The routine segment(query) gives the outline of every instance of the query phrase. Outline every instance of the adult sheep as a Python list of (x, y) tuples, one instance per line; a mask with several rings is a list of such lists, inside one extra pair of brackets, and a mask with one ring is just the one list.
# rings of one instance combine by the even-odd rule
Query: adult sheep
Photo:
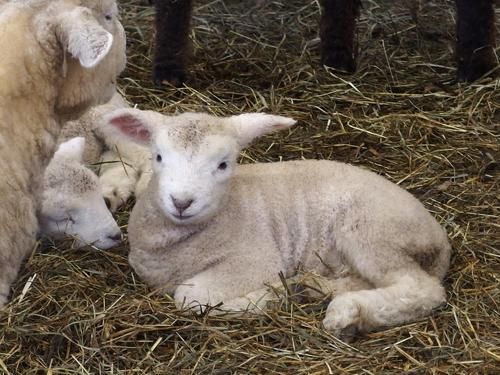
[(114, 0), (15, 0), (0, 3), (0, 46), (2, 53), (0, 64), (0, 173), (2, 177), (0, 181), (0, 307), (6, 303), (12, 283), (15, 279), (22, 261), (34, 248), (38, 225), (36, 215), (38, 208), (37, 199), (40, 189), (44, 170), (54, 152), (55, 142), (64, 119), (72, 115), (76, 116), (88, 107), (108, 100), (114, 91), (116, 77), (125, 67), (125, 36), (123, 28), (118, 19), (118, 10)]
[(128, 228), (130, 245), (129, 262), (142, 279), (162, 292), (172, 293), (178, 306), (216, 306), (222, 302), (222, 309), (232, 311), (263, 308), (269, 296), (263, 284), (279, 282), (279, 272), (293, 278), (299, 266), (328, 277), (335, 294), (328, 307), (324, 321), (325, 328), (341, 335), (404, 323), (425, 315), (445, 301), (445, 291), (441, 282), (449, 266), (450, 248), (446, 233), (418, 200), (398, 186), (371, 172), (342, 163), (314, 160), (236, 165), (239, 151), (257, 136), (292, 126), (296, 121), (284, 117), (261, 114), (247, 114), (222, 118), (205, 114), (187, 113), (176, 116), (166, 116), (153, 112), (122, 108), (110, 114), (107, 120), (123, 133), (143, 144), (150, 144), (153, 160), (153, 178), (131, 213)]
[[(459, 81), (473, 81), (494, 68), (498, 64), (494, 53), (495, 43), (495, 24), (494, 0), (455, 0), (457, 8), (457, 17), (456, 32), (457, 36), (456, 55), (458, 68), (457, 77)], [(193, 0), (154, 0), (156, 10), (155, 23), (156, 28), (155, 49), (153, 64), (153, 78), (156, 84), (161, 85), (165, 80), (177, 86), (186, 79), (186, 65), (190, 50), (189, 39), (190, 22)], [(321, 60), (324, 65), (348, 72), (354, 72), (356, 68), (354, 57), (354, 39), (356, 20), (362, 0), (320, 0), (322, 11), (320, 22), (321, 52)]]

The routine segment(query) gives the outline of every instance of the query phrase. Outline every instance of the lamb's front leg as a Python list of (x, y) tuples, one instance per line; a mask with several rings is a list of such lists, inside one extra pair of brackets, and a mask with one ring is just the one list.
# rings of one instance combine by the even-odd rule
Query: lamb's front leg
[(218, 306), (212, 313), (229, 312), (237, 313), (249, 310), (254, 311), (264, 308), (267, 302), (273, 298), (273, 292), (265, 286), (279, 283), (279, 273), (282, 267), (279, 260), (265, 259), (270, 261), (262, 264), (258, 263), (262, 258), (257, 257), (249, 262), (233, 262), (221, 263), (187, 280), (177, 287), (174, 294), (174, 299), (178, 308), (188, 308), (204, 310), (208, 306)]
[(108, 151), (103, 155), (102, 160), (103, 164), (99, 178), (102, 188), (102, 193), (107, 205), (111, 212), (115, 212), (119, 207), (127, 201), (134, 191), (137, 180), (137, 173), (132, 166), (128, 165), (126, 161), (121, 160), (119, 155), (112, 151)]

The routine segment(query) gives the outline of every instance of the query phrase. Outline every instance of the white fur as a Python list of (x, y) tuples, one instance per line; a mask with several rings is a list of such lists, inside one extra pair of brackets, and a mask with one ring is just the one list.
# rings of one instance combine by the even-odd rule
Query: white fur
[(106, 120), (124, 134), (142, 144), (151, 144), (154, 172), (150, 184), (133, 209), (129, 222), (130, 264), (142, 279), (159, 290), (172, 293), (179, 306), (215, 305), (222, 302), (224, 310), (261, 310), (269, 298), (264, 285), (279, 282), (278, 272), (293, 278), (299, 266), (326, 277), (325, 289), (334, 294), (325, 316), (324, 327), (337, 334), (348, 335), (355, 331), (366, 331), (410, 321), (426, 315), (446, 300), (441, 281), (449, 265), (450, 249), (446, 234), (436, 221), (412, 195), (378, 175), (356, 167), (331, 161), (299, 161), (236, 166), (239, 150), (256, 136), (292, 126), (296, 121), (278, 116), (251, 114), (221, 118), (203, 114), (186, 113), (178, 116), (165, 116), (154, 112), (122, 109), (108, 115)]
[(83, 160), (85, 141), (84, 137), (75, 137), (61, 144), (46, 169), (44, 177), (44, 190), (42, 194), (41, 207), (39, 218), (42, 232), (46, 235), (56, 238), (68, 236), (75, 238), (76, 247), (84, 246), (90, 244), (105, 249), (115, 246), (121, 241), (121, 232), (112, 215), (106, 206), (98, 178), (94, 173), (84, 165)]

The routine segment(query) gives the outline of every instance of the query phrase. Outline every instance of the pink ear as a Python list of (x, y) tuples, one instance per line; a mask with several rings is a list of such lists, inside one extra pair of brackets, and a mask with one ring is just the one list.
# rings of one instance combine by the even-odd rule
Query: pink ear
[(151, 136), (151, 132), (147, 128), (143, 122), (137, 117), (129, 113), (122, 113), (108, 119), (109, 123), (117, 128), (123, 133), (128, 136), (137, 140), (146, 142), (150, 140)]

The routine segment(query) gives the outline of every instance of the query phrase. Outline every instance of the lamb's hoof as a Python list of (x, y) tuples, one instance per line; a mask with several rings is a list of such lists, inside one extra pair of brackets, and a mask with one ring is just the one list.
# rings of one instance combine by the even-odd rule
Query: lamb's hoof
[(361, 320), (360, 307), (356, 301), (346, 296), (340, 296), (333, 299), (328, 306), (325, 317), (323, 321), (323, 327), (345, 342), (351, 342), (358, 334), (360, 330), (360, 322)]
[(346, 343), (350, 343), (354, 342), (359, 335), (360, 332), (358, 327), (357, 326), (353, 324), (354, 325), (349, 325), (343, 329), (342, 329), (338, 335), (339, 339)]
[(129, 193), (119, 191), (118, 189), (112, 189), (109, 192), (108, 189), (102, 189), (104, 190), (103, 194), (103, 198), (106, 205), (110, 212), (115, 213), (120, 207), (126, 203), (130, 195)]
[(153, 70), (153, 80), (156, 86), (160, 87), (170, 84), (176, 87), (180, 87), (186, 81), (187, 77), (185, 70), (181, 67), (177, 65), (156, 65)]
[(356, 71), (356, 64), (352, 56), (344, 51), (335, 50), (333, 51), (323, 51), (321, 57), (321, 63), (326, 66), (330, 67), (337, 70), (351, 74)]

